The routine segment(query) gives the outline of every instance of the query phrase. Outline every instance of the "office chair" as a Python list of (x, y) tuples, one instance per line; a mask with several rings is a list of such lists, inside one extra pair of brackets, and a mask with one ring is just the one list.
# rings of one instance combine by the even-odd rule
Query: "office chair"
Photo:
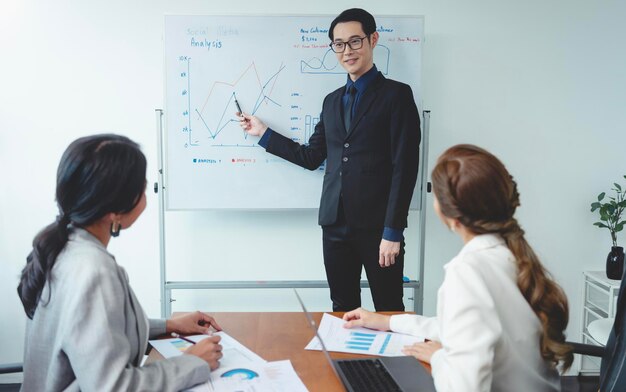
[[(22, 363), (10, 363), (6, 364), (0, 364), (0, 374), (6, 374), (19, 373), (23, 372), (23, 368)], [(17, 383), (6, 383), (4, 384), (0, 383), (0, 392), (12, 392), (20, 390), (21, 384)]]
[(611, 392), (626, 391), (626, 287), (626, 272), (622, 277), (618, 297), (615, 318), (608, 340), (604, 347), (570, 342), (566, 342), (574, 347), (574, 352), (579, 354), (593, 356), (602, 358), (599, 381), (599, 387), (601, 392)]

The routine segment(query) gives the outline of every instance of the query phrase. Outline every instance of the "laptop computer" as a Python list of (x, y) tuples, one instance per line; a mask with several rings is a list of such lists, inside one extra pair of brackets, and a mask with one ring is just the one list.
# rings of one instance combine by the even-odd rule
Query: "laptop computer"
[(424, 368), (417, 359), (411, 356), (349, 359), (332, 359), (329, 354), (323, 341), (319, 334), (315, 323), (303, 302), (296, 289), (293, 289), (306, 317), (308, 325), (314, 332), (319, 341), (324, 354), (334, 372), (349, 392), (381, 392), (394, 391), (409, 392), (436, 391), (432, 377)]

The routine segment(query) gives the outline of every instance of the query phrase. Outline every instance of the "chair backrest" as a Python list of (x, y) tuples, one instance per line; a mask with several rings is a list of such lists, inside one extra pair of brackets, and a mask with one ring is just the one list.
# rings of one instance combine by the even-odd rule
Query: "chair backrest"
[(22, 363), (8, 363), (6, 364), (0, 364), (0, 374), (19, 373), (23, 372), (23, 367)]
[(616, 391), (624, 391), (626, 388), (626, 331), (623, 330), (626, 326), (626, 268), (622, 279), (618, 296), (615, 321), (607, 342), (601, 364), (600, 377), (600, 391), (605, 391), (609, 392)]
[(23, 367), (22, 363), (8, 363), (4, 364), (0, 364), (0, 375), (3, 375), (0, 381), (0, 391), (5, 392), (17, 392), (21, 390), (21, 376), (5, 376), (6, 374), (19, 373), (23, 373)]

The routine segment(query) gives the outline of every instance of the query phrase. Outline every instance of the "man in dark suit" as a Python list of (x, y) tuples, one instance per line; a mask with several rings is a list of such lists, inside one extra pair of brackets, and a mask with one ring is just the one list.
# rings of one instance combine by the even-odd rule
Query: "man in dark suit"
[(325, 97), (319, 123), (307, 145), (302, 145), (270, 129), (258, 117), (241, 114), (241, 126), (249, 135), (261, 136), (259, 143), (269, 152), (313, 171), (327, 160), (319, 213), (319, 223), (323, 229), (323, 246), (325, 267), (334, 311), (347, 311), (361, 306), (360, 287), (361, 268), (365, 267), (376, 311), (404, 310), (403, 298), (404, 229), (407, 225), (407, 215), (418, 172), (420, 133), (420, 120), (411, 89), (408, 85), (385, 78), (376, 68), (373, 62), (373, 51), (379, 38), (374, 17), (363, 9), (350, 9), (341, 13), (331, 24), (329, 31), (330, 45), (348, 75), (346, 84)]

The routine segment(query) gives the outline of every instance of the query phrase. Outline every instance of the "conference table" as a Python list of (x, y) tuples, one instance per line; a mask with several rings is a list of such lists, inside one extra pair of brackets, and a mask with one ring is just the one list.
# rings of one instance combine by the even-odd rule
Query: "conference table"
[[(321, 351), (313, 351), (303, 349), (313, 337), (314, 333), (308, 325), (304, 313), (300, 312), (216, 312), (211, 314), (227, 334), (234, 338), (267, 361), (273, 361), (289, 359), (298, 375), (310, 392), (320, 391), (327, 392), (344, 391), (342, 384), (336, 377), (330, 365)], [(330, 352), (331, 358), (344, 358), (369, 357), (364, 355)], [(164, 358), (154, 349), (149, 352), (148, 363)], [(311, 312), (314, 321), (319, 325), (323, 312)], [(338, 317), (344, 316), (342, 312), (329, 313)], [(430, 372), (429, 364), (422, 363), (426, 369)], [(383, 312), (387, 314), (397, 314), (400, 312)]]

